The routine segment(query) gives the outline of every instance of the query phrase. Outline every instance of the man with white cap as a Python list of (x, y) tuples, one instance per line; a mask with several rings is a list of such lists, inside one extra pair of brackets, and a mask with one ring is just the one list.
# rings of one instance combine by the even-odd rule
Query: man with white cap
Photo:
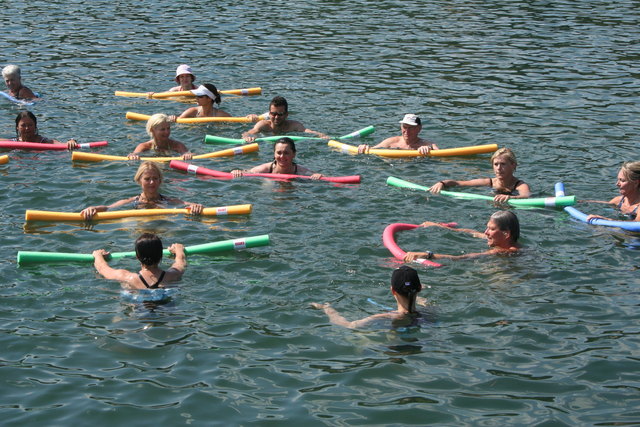
[(185, 91), (197, 89), (197, 88), (193, 83), (196, 77), (195, 77), (190, 66), (186, 64), (182, 64), (177, 67), (175, 80), (179, 85), (171, 88), (169, 91), (173, 92), (178, 91)]
[(371, 148), (377, 149), (382, 148), (386, 149), (390, 148), (395, 149), (412, 150), (416, 150), (423, 155), (427, 155), (431, 149), (438, 149), (437, 145), (433, 142), (423, 139), (418, 136), (422, 128), (420, 117), (414, 114), (405, 114), (404, 118), (400, 122), (402, 135), (388, 138), (373, 147), (363, 144), (358, 146), (358, 153), (368, 153)]

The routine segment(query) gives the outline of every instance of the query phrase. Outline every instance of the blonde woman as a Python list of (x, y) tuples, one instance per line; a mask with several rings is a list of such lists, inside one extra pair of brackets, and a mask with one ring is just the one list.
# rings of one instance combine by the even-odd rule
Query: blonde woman
[[(622, 165), (618, 173), (616, 185), (620, 195), (615, 197), (609, 201), (596, 201), (592, 200), (587, 202), (604, 203), (614, 205), (624, 215), (631, 221), (640, 221), (640, 217), (637, 212), (640, 206), (640, 161), (635, 162), (627, 162)], [(588, 215), (587, 221), (594, 218), (611, 219), (602, 216), (594, 215)]]
[(159, 113), (151, 116), (148, 120), (146, 126), (147, 133), (152, 139), (146, 142), (140, 143), (131, 154), (128, 155), (128, 159), (139, 160), (139, 153), (153, 150), (161, 154), (169, 152), (176, 152), (182, 155), (183, 160), (190, 160), (194, 154), (190, 152), (184, 144), (174, 139), (170, 138), (171, 130), (171, 121), (168, 115)]
[(183, 205), (190, 209), (191, 215), (199, 215), (202, 211), (203, 207), (201, 204), (186, 202), (176, 198), (166, 197), (159, 192), (163, 179), (161, 170), (155, 162), (147, 161), (140, 165), (134, 177), (134, 181), (140, 185), (142, 190), (141, 194), (115, 202), (110, 205), (106, 205), (90, 206), (81, 211), (81, 215), (88, 221), (98, 212), (102, 212), (130, 204), (135, 209), (145, 209), (162, 208), (168, 205)]
[(514, 198), (528, 198), (532, 195), (528, 184), (514, 176), (517, 165), (516, 155), (508, 148), (501, 148), (494, 153), (491, 158), (491, 163), (494, 171), (495, 177), (491, 178), (481, 178), (463, 181), (455, 180), (442, 180), (434, 184), (430, 188), (430, 192), (436, 194), (445, 189), (456, 186), (487, 186), (492, 188), (496, 194), (493, 200), (497, 203), (504, 203), (508, 200)]

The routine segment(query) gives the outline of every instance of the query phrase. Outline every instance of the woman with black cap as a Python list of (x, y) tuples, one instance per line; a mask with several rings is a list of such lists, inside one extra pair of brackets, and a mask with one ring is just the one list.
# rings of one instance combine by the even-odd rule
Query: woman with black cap
[(341, 315), (328, 303), (322, 304), (312, 303), (313, 308), (323, 309), (332, 323), (349, 328), (356, 328), (364, 326), (377, 319), (403, 320), (409, 317), (412, 319), (420, 315), (416, 308), (417, 293), (422, 289), (422, 286), (417, 271), (409, 266), (405, 265), (393, 271), (391, 281), (391, 291), (397, 303), (397, 310), (378, 314), (354, 321), (348, 321)]

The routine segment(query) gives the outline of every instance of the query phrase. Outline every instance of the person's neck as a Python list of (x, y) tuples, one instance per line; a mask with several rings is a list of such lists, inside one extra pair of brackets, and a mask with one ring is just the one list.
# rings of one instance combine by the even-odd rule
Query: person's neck
[(159, 267), (158, 264), (149, 266), (145, 265), (141, 263), (141, 273), (145, 271), (147, 271), (155, 275), (160, 273), (162, 271)]
[(414, 148), (419, 148), (419, 147), (422, 142), (422, 140), (418, 137), (411, 139), (405, 138), (403, 137), (404, 140), (407, 146)]
[(403, 314), (408, 314), (412, 313), (411, 308), (411, 304), (408, 298), (396, 294), (394, 296), (396, 300), (397, 304), (397, 309), (398, 313)]
[(633, 192), (627, 196), (626, 197), (627, 201), (629, 204), (630, 205), (634, 205), (638, 203), (640, 203), (640, 189), (634, 192)]
[(209, 116), (214, 116), (215, 110), (213, 104), (209, 104), (211, 105), (205, 105), (201, 106), (202, 110), (202, 115), (206, 117)]
[(160, 193), (158, 192), (151, 194), (144, 192), (142, 192), (139, 198), (141, 202), (156, 202), (160, 200)]

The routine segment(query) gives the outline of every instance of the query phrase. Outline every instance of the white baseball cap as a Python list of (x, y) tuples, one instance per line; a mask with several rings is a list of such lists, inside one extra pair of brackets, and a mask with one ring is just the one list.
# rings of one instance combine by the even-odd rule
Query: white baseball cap
[(398, 123), (402, 124), (406, 124), (412, 126), (417, 126), (421, 125), (421, 121), (420, 117), (414, 114), (405, 114), (404, 119)]

